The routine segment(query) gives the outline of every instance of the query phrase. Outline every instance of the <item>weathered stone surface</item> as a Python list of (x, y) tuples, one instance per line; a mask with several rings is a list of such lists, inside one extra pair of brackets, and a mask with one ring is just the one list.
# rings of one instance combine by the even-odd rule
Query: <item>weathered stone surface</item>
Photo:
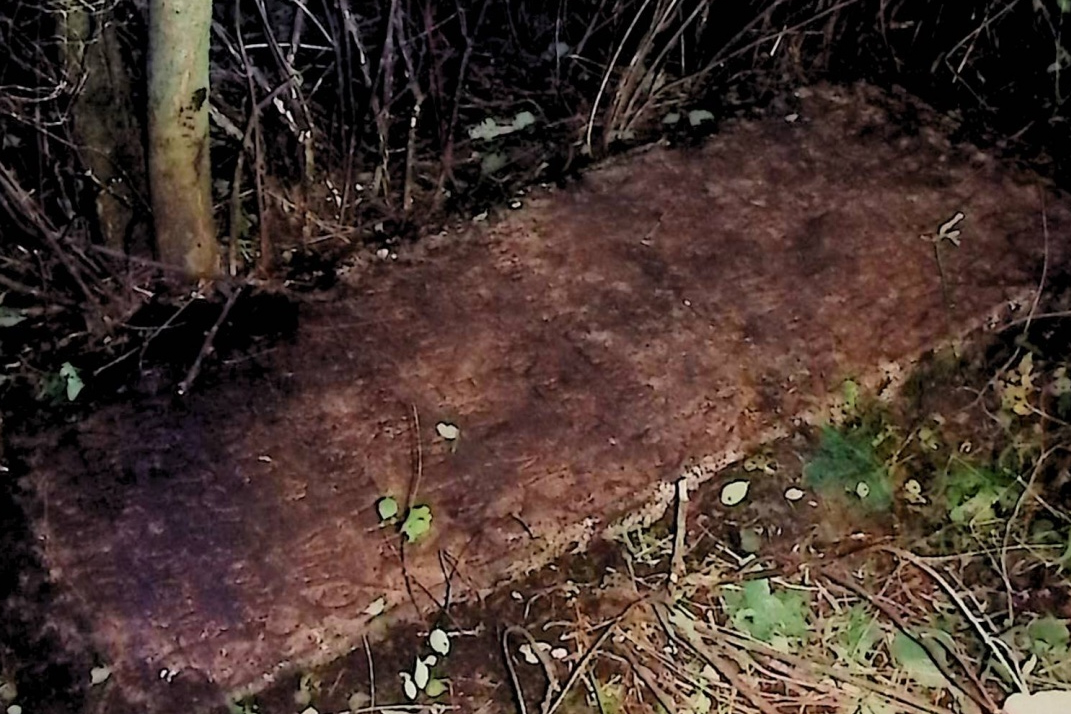
[[(903, 361), (981, 321), (992, 309), (1036, 286), (1044, 254), (1043, 204), (1055, 261), (1061, 258), (1071, 217), (1066, 201), (969, 149), (954, 148), (928, 128), (909, 135), (890, 123), (883, 110), (848, 92), (822, 92), (808, 99), (796, 124), (777, 118), (732, 125), (702, 148), (649, 150), (594, 170), (576, 190), (533, 196), (524, 209), (462, 235), (433, 238), (393, 262), (373, 262), (338, 301), (307, 310), (297, 344), (279, 348), (276, 373), (258, 382), (229, 385), (175, 407), (147, 401), (106, 409), (74, 427), (39, 455), (30, 482), (43, 507), (36, 524), (54, 580), (68, 593), (71, 612), (85, 619), (130, 694), (162, 708), (180, 708), (259, 681), (286, 666), (329, 657), (355, 644), (369, 626), (365, 609), (378, 598), (432, 608), (449, 576), (453, 598), (489, 588), (516, 570), (638, 506), (695, 459), (730, 455), (817, 402), (846, 377), (873, 375), (885, 361)], [(403, 551), (397, 534), (378, 526), (373, 502), (388, 492), (403, 501), (417, 480), (416, 502), (432, 505), (432, 537)], [(940, 271), (932, 244), (921, 239), (960, 211), (962, 245), (940, 244)], [(461, 437), (452, 448), (434, 432), (440, 419), (460, 425)], [(164, 669), (179, 672), (170, 684), (158, 675)]]

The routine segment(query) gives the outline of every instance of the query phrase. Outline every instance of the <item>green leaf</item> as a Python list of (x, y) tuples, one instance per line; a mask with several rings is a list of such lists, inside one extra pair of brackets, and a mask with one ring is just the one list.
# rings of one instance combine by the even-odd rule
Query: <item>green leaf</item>
[(410, 509), (402, 526), (401, 530), (409, 542), (414, 542), (425, 535), (430, 531), (432, 517), (431, 508), (425, 505), (420, 505)]
[(722, 595), (734, 626), (761, 641), (786, 645), (789, 638), (800, 638), (807, 634), (809, 628), (807, 621), (808, 607), (806, 594), (800, 591), (780, 590), (774, 593), (767, 578), (747, 582), (741, 590), (727, 591)]
[(750, 484), (747, 480), (740, 479), (731, 482), (725, 485), (722, 489), (720, 499), (722, 504), (727, 507), (732, 507), (741, 503), (746, 497), (748, 493)]
[(714, 116), (709, 110), (692, 110), (687, 113), (689, 123), (692, 127), (696, 127), (705, 122), (712, 121), (714, 120)]
[(514, 118), (512, 124), (512, 130), (521, 130), (535, 124), (536, 120), (535, 116), (529, 111), (520, 111)]
[(845, 409), (850, 412), (854, 412), (858, 405), (860, 389), (858, 384), (852, 380), (846, 380), (842, 386), (845, 403)]
[(509, 163), (509, 159), (505, 154), (498, 152), (491, 152), (484, 155), (481, 159), (481, 173), (486, 176), (493, 174), (505, 167)]
[(1057, 5), (1062, 13), (1067, 13), (1071, 12), (1071, 0), (1057, 0)]
[(740, 530), (739, 534), (740, 546), (743, 551), (750, 554), (760, 552), (762, 545), (762, 537), (756, 528), (745, 528)]
[(399, 513), (399, 507), (397, 502), (393, 497), (387, 496), (379, 499), (376, 504), (378, 514), (381, 521), (387, 521), (394, 518)]
[(890, 653), (899, 666), (914, 680), (922, 686), (933, 688), (943, 687), (947, 682), (942, 674), (926, 649), (914, 639), (901, 632), (897, 632), (890, 646)]
[(66, 394), (68, 401), (74, 401), (83, 389), (84, 385), (77, 369), (68, 362), (64, 362), (59, 371), (59, 376), (65, 380), (66, 386)]
[(436, 698), (442, 695), (446, 690), (446, 685), (442, 680), (436, 679), (430, 679), (428, 682), (424, 690), (425, 694), (430, 698)]
[(434, 652), (442, 656), (446, 656), (449, 652), (450, 648), (450, 642), (449, 637), (445, 631), (440, 628), (435, 628), (429, 635), (429, 645)]
[(11, 327), (20, 323), (27, 319), (25, 314), (22, 310), (0, 306), (0, 328)]
[(882, 637), (882, 631), (875, 617), (867, 611), (864, 607), (855, 605), (847, 613), (847, 621), (842, 623), (838, 629), (836, 637), (832, 647), (842, 658), (849, 662), (864, 663), (869, 661), (875, 646)]
[(1071, 565), (1071, 531), (1069, 531), (1065, 550), (1058, 560), (1058, 563), (1061, 569), (1068, 569)]
[(90, 683), (92, 687), (106, 682), (111, 676), (111, 671), (109, 667), (105, 666), (101, 666), (99, 667), (93, 667), (90, 671)]
[(1036, 619), (1027, 626), (1027, 633), (1034, 645), (1043, 645), (1045, 649), (1066, 648), (1071, 638), (1066, 621), (1049, 616)]

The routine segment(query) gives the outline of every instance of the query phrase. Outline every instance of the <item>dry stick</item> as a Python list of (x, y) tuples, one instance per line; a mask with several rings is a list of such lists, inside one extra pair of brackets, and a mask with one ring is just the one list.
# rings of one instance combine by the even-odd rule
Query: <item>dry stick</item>
[(553, 665), (528, 630), (519, 626), (508, 626), (503, 633), (501, 643), (503, 654), (514, 691), (518, 701), (520, 714), (527, 714), (527, 706), (523, 690), (517, 675), (512, 653), (509, 647), (509, 641), (510, 635), (518, 635), (527, 640), (531, 651), (537, 658), (543, 668), (548, 682), (540, 708), (541, 714), (547, 714), (551, 711), (550, 706), (551, 697), (558, 688), (557, 679), (554, 674)]
[(926, 640), (915, 635), (899, 613), (882, 599), (869, 592), (848, 577), (833, 573), (829, 567), (821, 568), (822, 574), (831, 581), (869, 602), (891, 620), (902, 633), (924, 649), (932, 662), (941, 672), (950, 685), (961, 690), (983, 708), (992, 714), (1000, 714), (1001, 708), (996, 704), (974, 672), (952, 648), (945, 648), (957, 661), (973, 685), (975, 692), (967, 692), (957, 684), (957, 680), (944, 662), (933, 654)]
[(687, 630), (679, 631), (671, 626), (665, 604), (653, 603), (651, 606), (657, 619), (671, 639), (681, 644), (685, 644), (722, 675), (729, 684), (743, 695), (750, 703), (764, 714), (778, 714), (775, 708), (763, 697), (761, 692), (757, 690), (741, 677), (737, 669), (731, 661), (719, 654), (714, 652), (698, 639), (698, 635)]
[(560, 707), (571, 688), (584, 672), (587, 665), (597, 652), (616, 629), (621, 621), (637, 603), (645, 601), (645, 598), (631, 603), (605, 627), (604, 631), (588, 649), (574, 668), (565, 684), (545, 714), (553, 714)]
[(459, 21), (466, 44), (460, 62), (457, 83), (452, 104), (450, 117), (447, 127), (445, 143), (443, 151), (443, 162), (433, 202), (435, 210), (441, 208), (445, 185), (448, 178), (453, 182), (453, 157), (455, 145), (454, 133), (458, 122), (462, 94), (468, 68), (480, 27), (483, 23), (490, 0), (484, 0), (470, 37), (465, 13), (459, 0), (457, 4)]
[[(233, 279), (237, 274), (237, 264), (239, 252), (239, 237), (241, 230), (240, 222), (241, 218), (241, 182), (244, 171), (247, 143), (251, 143), (255, 115), (251, 115), (247, 129), (241, 141), (232, 178), (229, 212), (229, 220), (228, 273)], [(255, 96), (250, 99), (255, 102)]]
[[(616, 127), (620, 117), (621, 131), (626, 131), (638, 115), (631, 112), (645, 85), (649, 87), (661, 61), (687, 27), (687, 23), (680, 23), (675, 34), (668, 40), (655, 60), (649, 64), (645, 61), (654, 49), (656, 38), (669, 28), (670, 17), (680, 6), (679, 0), (670, 0), (665, 4), (660, 0), (659, 5), (654, 9), (655, 20), (638, 47), (630, 61), (625, 79), (619, 83), (614, 103), (606, 122), (607, 138), (617, 131)], [(704, 7), (701, 2), (692, 13), (693, 18)]]
[[(299, 132), (297, 139), (302, 143), (304, 150), (302, 161), (303, 170), (302, 175), (303, 191), (308, 194), (308, 186), (312, 179), (315, 169), (315, 152), (312, 115), (300, 83), (295, 82), (291, 88), (291, 100), (300, 106), (305, 126), (303, 132)], [(331, 39), (327, 32), (314, 16), (309, 13), (302, 0), (296, 0), (295, 4), (298, 10), (295, 15), (288, 51), (285, 57), (284, 69), (290, 77), (297, 77), (298, 73), (294, 68), (296, 54), (301, 46), (301, 38), (304, 30), (306, 15), (310, 17), (327, 39)], [(318, 82), (310, 91), (315, 93)]]
[(959, 594), (935, 569), (914, 554), (900, 548), (881, 545), (880, 549), (911, 563), (927, 574), (937, 582), (967, 619), (997, 660), (1005, 669), (1020, 692), (1029, 693), (1021, 671), (1007, 656), (1002, 643), (989, 632), (982, 621), (967, 605)]
[(246, 72), (247, 89), (249, 93), (251, 105), (250, 126), (252, 130), (254, 158), (254, 180), (256, 192), (261, 253), (260, 260), (260, 268), (270, 268), (271, 247), (268, 226), (269, 218), (265, 207), (263, 179), (265, 169), (264, 164), (263, 148), (259, 118), (260, 106), (257, 100), (252, 72), (252, 65), (249, 60), (241, 28), (240, 2), (235, 2), (235, 26), (241, 58)]
[(587, 682), (595, 699), (599, 714), (607, 714), (605, 705), (602, 697), (599, 691), (598, 683), (593, 674), (589, 672), (587, 676)]
[[(416, 137), (420, 114), (425, 96), (419, 85), (418, 73), (413, 61), (409, 47), (404, 37), (399, 37), (399, 45), (409, 79), (409, 89), (414, 98), (414, 104), (411, 115), (407, 143), (402, 206), (403, 214), (407, 219), (412, 209), (413, 197), (413, 175), (416, 156)], [(403, 24), (399, 23), (396, 30), (401, 34)]]
[[(1022, 334), (1026, 335), (1033, 320), (1040, 301), (1046, 283), (1050, 257), (1049, 237), (1045, 199), (1044, 187), (1038, 186), (1042, 205), (1041, 212), (1044, 249), (1042, 271), (1031, 308), (1023, 322), (1024, 326)], [(978, 393), (977, 397), (968, 407), (972, 407), (982, 402), (987, 392), (994, 387), (1001, 377), (1015, 362), (1023, 350), (1017, 345), (1012, 354), (1004, 364), (984, 386)]]
[(50, 295), (42, 290), (17, 281), (0, 274), (0, 286), (12, 291), (33, 297), (69, 307), (77, 307), (77, 302), (58, 296)]
[[(412, 403), (411, 407), (413, 415), (414, 429), (413, 457), (415, 462), (414, 475), (410, 482), (409, 488), (406, 499), (405, 513), (407, 518), (413, 506), (418, 495), (423, 473), (422, 444), (420, 433), (419, 417), (416, 406)], [(420, 612), (413, 587), (414, 580), (409, 573), (407, 563), (406, 537), (402, 537), (399, 552), (403, 577), (407, 593), (414, 607)], [(440, 603), (432, 593), (429, 588), (418, 582), (416, 584), (440, 611), (445, 607), (445, 603)]]
[(1029, 479), (1016, 503), (1010, 518), (1007, 523), (1002, 541), (999, 560), (1000, 572), (1005, 589), (1007, 604), (1008, 622), (1014, 622), (1015, 615), (1012, 588), (1007, 568), (1007, 557), (1012, 528), (1020, 513), (1024, 503), (1032, 497), (1033, 488), (1043, 466), (1051, 454), (1060, 449), (1059, 445), (1047, 448), (1038, 458), (1033, 468)]
[[(301, 161), (302, 172), (301, 193), (302, 209), (299, 214), (302, 224), (302, 239), (304, 244), (308, 237), (308, 211), (306, 207), (306, 199), (308, 192), (309, 169), (312, 155), (312, 120), (303, 94), (300, 89), (300, 77), (288, 61), (273, 33), (272, 26), (263, 0), (256, 0), (256, 4), (261, 20), (267, 42), (289, 86), (288, 104), (301, 114), (304, 124), (304, 129), (300, 128), (292, 113), (287, 111), (284, 116), (290, 129), (304, 146), (305, 153)], [(261, 226), (261, 252), (259, 266), (260, 272), (266, 274), (272, 269), (274, 261), (274, 253), (269, 237), (269, 231)], [(294, 37), (299, 37), (300, 31), (304, 24), (305, 15), (300, 12), (295, 15)], [(259, 154), (263, 154), (262, 145), (262, 134), (258, 127), (256, 134)], [(258, 171), (262, 171), (262, 162)], [(258, 185), (258, 194), (262, 191)]]
[[(60, 244), (63, 234), (58, 234), (39, 210), (34, 209), (35, 201), (31, 196), (19, 183), (15, 175), (5, 166), (0, 163), (0, 184), (4, 194), (10, 197), (8, 203), (21, 208), (30, 223), (25, 227), (37, 231), (52, 250), (58, 260), (62, 263), (77, 285), (88, 303), (100, 311), (101, 307), (100, 302), (84, 281), (80, 270), (68, 254), (62, 248)], [(14, 210), (11, 215), (18, 215)]]
[(684, 558), (688, 503), (689, 499), (687, 482), (686, 478), (680, 478), (676, 484), (676, 490), (677, 504), (675, 520), (675, 534), (671, 562), (671, 571), (669, 577), (669, 584), (671, 593), (677, 588), (685, 573), (686, 568)]
[(204, 359), (213, 350), (213, 343), (220, 327), (226, 319), (245, 286), (240, 284), (232, 292), (216, 320), (208, 332), (197, 356), (193, 364), (190, 368), (185, 378), (180, 384), (177, 391), (179, 396), (186, 396), (199, 373)]
[(192, 299), (183, 304), (180, 308), (173, 313), (159, 326), (153, 329), (140, 346), (136, 346), (127, 352), (112, 360), (92, 372), (92, 376), (95, 378), (105, 371), (127, 359), (135, 353), (140, 352), (139, 359), (139, 371), (143, 368), (145, 355), (152, 341), (160, 334), (171, 326), (171, 324), (196, 300)]
[(661, 707), (670, 714), (676, 714), (676, 709), (672, 697), (665, 692), (658, 683), (656, 673), (648, 667), (639, 662), (633, 653), (626, 651), (623, 655), (639, 678), (651, 691)]
[(184, 268), (151, 259), (129, 254), (103, 245), (89, 244), (87, 248), (95, 252), (142, 266), (180, 275), (186, 274)]
[(368, 664), (369, 676), (370, 700), (370, 708), (375, 708), (376, 690), (374, 667), (374, 663), (367, 635), (363, 635), (362, 640)]
[(624, 36), (619, 44), (605, 70), (604, 75), (593, 102), (585, 135), (585, 146), (590, 153), (592, 149), (592, 136), (599, 105), (618, 60), (632, 32), (638, 23), (646, 8), (652, 0), (644, 0), (643, 4), (633, 17), (632, 21), (626, 31)]
[[(368, 55), (351, 11), (346, 5), (346, 0), (339, 0), (341, 10), (347, 35), (352, 39), (358, 50), (362, 75), (367, 88), (369, 105), (375, 120), (377, 132), (379, 138), (382, 164), (381, 168), (384, 173), (384, 178), (388, 178), (389, 160), (389, 107), (383, 106), (378, 95), (377, 79), (373, 79), (369, 67)], [(390, 206), (389, 192), (385, 192), (384, 196), (386, 205)]]
[(603, 10), (609, 0), (600, 0), (600, 4), (596, 11), (592, 13), (590, 22), (587, 25), (584, 33), (576, 44), (571, 54), (572, 57), (577, 58), (582, 57), (584, 49), (588, 41), (598, 29), (600, 29), (611, 21), (610, 18), (599, 24), (598, 19), (603, 16)]
[(390, 4), (384, 43), (376, 78), (377, 85), (382, 79), (382, 85), (370, 89), (374, 93), (378, 90), (382, 90), (382, 101), (380, 114), (377, 118), (380, 124), (382, 162), (381, 191), (384, 202), (389, 209), (392, 204), (391, 195), (389, 161), (390, 163), (389, 130), (391, 122), (391, 105), (393, 101), (395, 50), (395, 26), (400, 23), (401, 8), (399, 0), (391, 0)]
[[(683, 50), (683, 42), (682, 37), (687, 28), (707, 6), (703, 3), (699, 3), (689, 16), (678, 24), (677, 30), (666, 42), (661, 52), (654, 59), (646, 71), (651, 74), (655, 73), (665, 60), (668, 54), (679, 41)], [(625, 122), (623, 129), (627, 131), (634, 119), (642, 116), (642, 111), (636, 111), (635, 104), (641, 95), (637, 92), (632, 95), (624, 111)], [(648, 106), (645, 102), (644, 109)]]
[(413, 417), (414, 431), (414, 442), (415, 472), (414, 477), (411, 481), (409, 490), (407, 494), (406, 507), (407, 511), (413, 507), (416, 498), (418, 494), (422, 478), (422, 442), (420, 432), (420, 425), (418, 411), (415, 404), (410, 404)]
[[(272, 31), (272, 25), (265, 6), (264, 0), (256, 0), (255, 3), (263, 25), (265, 37), (274, 57), (282, 70), (285, 79), (290, 80), (298, 77), (298, 73), (293, 68), (274, 35)], [(311, 122), (306, 102), (300, 88), (300, 82), (293, 82), (290, 86), (291, 91), (290, 96), (291, 101), (299, 107), (306, 122), (306, 127), (311, 128)], [(305, 16), (298, 11), (295, 18), (294, 32), (299, 32), (304, 23)]]
[[(805, 672), (818, 672), (849, 685), (878, 694), (891, 701), (899, 702), (929, 714), (948, 714), (948, 710), (920, 699), (909, 692), (897, 689), (890, 689), (861, 676), (854, 675), (837, 667), (816, 665), (799, 656), (779, 651), (731, 630), (719, 628), (710, 635), (719, 641), (726, 640), (731, 641), (733, 645), (754, 653), (785, 663)], [(724, 648), (730, 646), (727, 642), (719, 645)]]
[[(955, 52), (966, 43), (970, 43), (958, 68), (953, 71), (954, 75), (958, 78), (965, 66), (968, 58), (973, 48), (978, 36), (990, 25), (994, 23), (1011, 10), (1018, 4), (1019, 0), (1013, 0), (1008, 3), (992, 17), (986, 17), (981, 24), (965, 36), (947, 52), (943, 53), (946, 62), (951, 70), (951, 66), (947, 60)], [(988, 15), (989, 8), (986, 11)]]
[(751, 21), (727, 42), (703, 68), (690, 75), (666, 84), (649, 99), (648, 105), (666, 93), (670, 93), (689, 82), (693, 82), (709, 74), (717, 67), (779, 36), (793, 33), (823, 18), (855, 3), (860, 0), (845, 0), (810, 17), (790, 27), (779, 30), (775, 33), (765, 35), (731, 52), (727, 50), (754, 28), (767, 15), (788, 0), (776, 0), (766, 12)]

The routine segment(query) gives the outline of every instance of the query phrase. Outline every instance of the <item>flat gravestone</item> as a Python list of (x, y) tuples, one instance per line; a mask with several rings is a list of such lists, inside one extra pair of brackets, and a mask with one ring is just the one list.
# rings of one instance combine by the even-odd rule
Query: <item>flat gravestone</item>
[[(1049, 233), (1050, 261), (1060, 258), (1071, 221), (1067, 200), (969, 147), (953, 147), (933, 128), (896, 126), (884, 101), (865, 91), (821, 89), (807, 94), (796, 122), (779, 117), (731, 124), (699, 149), (650, 149), (594, 169), (575, 189), (532, 196), (523, 209), (360, 268), (341, 298), (306, 309), (297, 343), (278, 347), (271, 375), (194, 394), (180, 405), (148, 399), (102, 409), (37, 451), (28, 482), (39, 504), (35, 524), (52, 578), (62, 594), (60, 615), (84, 624), (131, 699), (157, 711), (187, 709), (239, 688), (258, 688), (280, 672), (332, 658), (360, 642), (382, 597), (394, 613), (432, 610), (450, 581), (451, 598), (472, 596), (579, 543), (608, 524), (646, 504), (693, 463), (721, 464), (821, 401), (846, 378), (867, 379), (981, 323), (995, 309), (1036, 289)], [(430, 506), (434, 523), (427, 539), (403, 548), (396, 532), (379, 526), (374, 504), (384, 494)], [(960, 245), (925, 240), (960, 212)], [(435, 430), (440, 421), (459, 426), (460, 438), (448, 443)]]

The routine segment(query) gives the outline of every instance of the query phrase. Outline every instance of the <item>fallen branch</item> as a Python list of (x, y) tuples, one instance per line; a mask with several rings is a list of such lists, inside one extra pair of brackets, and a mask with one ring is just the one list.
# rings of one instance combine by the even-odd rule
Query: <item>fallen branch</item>
[(179, 396), (186, 396), (200, 372), (204, 360), (213, 350), (214, 341), (220, 327), (226, 319), (245, 286), (240, 284), (231, 294), (216, 320), (208, 332), (197, 356), (186, 376), (180, 384), (177, 391)]

